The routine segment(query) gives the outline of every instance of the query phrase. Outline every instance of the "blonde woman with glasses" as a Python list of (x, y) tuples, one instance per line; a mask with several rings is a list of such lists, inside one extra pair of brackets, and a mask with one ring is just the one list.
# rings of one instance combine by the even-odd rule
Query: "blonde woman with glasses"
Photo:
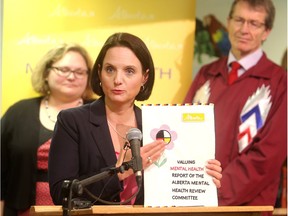
[(9, 108), (1, 120), (1, 190), (1, 202), (4, 203), (4, 216), (21, 215), (29, 215), (30, 206), (35, 205), (52, 205), (53, 203), (50, 196), (47, 173), (48, 165), (48, 154), (52, 135), (57, 118), (58, 113), (62, 110), (80, 106), (93, 100), (93, 95), (90, 85), (90, 74), (92, 67), (92, 62), (88, 53), (82, 46), (75, 44), (62, 44), (47, 52), (34, 68), (32, 76), (32, 85), (34, 89), (41, 96), (22, 100), (16, 103)]

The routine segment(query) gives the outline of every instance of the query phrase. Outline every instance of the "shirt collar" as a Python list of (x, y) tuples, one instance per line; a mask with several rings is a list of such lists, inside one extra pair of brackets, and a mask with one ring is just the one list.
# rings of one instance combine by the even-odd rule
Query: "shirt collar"
[[(258, 63), (263, 54), (263, 52), (262, 48), (260, 48), (258, 49), (252, 53), (239, 60), (238, 61), (241, 65), (244, 70), (245, 68), (245, 71), (249, 69)], [(227, 67), (229, 67), (230, 63), (234, 62), (232, 61), (237, 61), (234, 55), (231, 53), (231, 49), (228, 56)]]

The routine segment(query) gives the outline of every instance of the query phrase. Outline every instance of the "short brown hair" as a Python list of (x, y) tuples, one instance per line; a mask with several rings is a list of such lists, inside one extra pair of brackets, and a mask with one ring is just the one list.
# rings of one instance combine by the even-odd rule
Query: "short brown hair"
[(266, 12), (265, 25), (266, 29), (267, 29), (271, 30), (273, 27), (276, 11), (273, 3), (272, 0), (234, 0), (234, 1), (232, 4), (229, 14), (229, 18), (232, 18), (233, 16), (234, 11), (235, 7), (238, 2), (245, 2), (249, 4), (252, 8), (264, 8), (264, 9)]
[(119, 46), (128, 48), (134, 53), (141, 63), (143, 75), (147, 70), (149, 74), (148, 79), (144, 86), (144, 89), (139, 92), (135, 99), (135, 100), (142, 101), (147, 100), (151, 95), (154, 83), (155, 72), (153, 60), (149, 51), (147, 47), (143, 41), (138, 37), (134, 35), (127, 33), (115, 33), (108, 38), (104, 44), (94, 64), (92, 71), (91, 85), (94, 92), (95, 93), (100, 96), (104, 96), (104, 93), (100, 85), (100, 78), (98, 72), (102, 70), (103, 62), (106, 54), (109, 49), (113, 47)]
[(46, 79), (49, 73), (50, 69), (53, 64), (61, 59), (67, 52), (72, 51), (79, 53), (84, 59), (86, 63), (88, 71), (88, 76), (87, 85), (82, 97), (85, 100), (89, 100), (93, 98), (93, 92), (90, 85), (91, 73), (92, 68), (93, 64), (91, 58), (85, 48), (77, 44), (73, 43), (63, 43), (53, 48), (47, 52), (37, 64), (32, 73), (31, 82), (32, 80), (32, 86), (36, 92), (44, 96), (48, 95), (50, 90), (47, 82)]

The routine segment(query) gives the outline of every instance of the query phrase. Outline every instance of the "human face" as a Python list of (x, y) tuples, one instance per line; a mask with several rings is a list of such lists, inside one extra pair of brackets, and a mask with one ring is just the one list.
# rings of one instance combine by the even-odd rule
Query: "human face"
[(120, 47), (116, 46), (118, 47), (113, 47), (107, 50), (105, 57), (104, 57), (102, 69), (100, 72), (99, 76), (101, 80), (101, 84), (105, 97), (106, 102), (111, 105), (116, 104), (120, 105), (127, 104), (131, 105), (134, 101), (141, 88), (142, 85), (144, 85), (148, 77), (147, 72), (143, 76), (143, 71), (141, 63), (134, 53), (130, 49), (126, 47)]
[(271, 30), (265, 28), (265, 21), (266, 13), (264, 8), (251, 8), (248, 3), (240, 1), (235, 5), (234, 12), (231, 19), (230, 16), (227, 21), (227, 25), (229, 37), (231, 44), (231, 50), (234, 55), (238, 59), (242, 58), (260, 48), (262, 44), (267, 38)]
[(80, 70), (87, 71), (87, 66), (84, 58), (77, 52), (73, 51), (68, 51), (63, 57), (63, 58), (53, 64), (51, 69), (48, 75), (47, 80), (48, 81), (51, 94), (51, 96), (55, 96), (65, 98), (65, 100), (72, 99), (70, 100), (81, 98), (82, 95), (86, 88), (88, 78), (88, 74), (86, 74), (80, 79), (75, 77), (75, 73), (70, 73), (67, 77), (59, 75), (59, 71), (55, 71), (58, 69), (52, 67), (66, 68), (72, 71), (78, 71)]

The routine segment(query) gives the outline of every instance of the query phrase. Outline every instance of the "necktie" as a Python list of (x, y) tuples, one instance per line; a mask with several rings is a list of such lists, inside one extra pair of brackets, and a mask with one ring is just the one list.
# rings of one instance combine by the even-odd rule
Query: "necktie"
[(232, 68), (229, 74), (228, 81), (229, 85), (231, 85), (238, 77), (238, 73), (237, 75), (238, 70), (241, 66), (238, 62), (234, 61), (234, 63), (233, 61), (231, 65), (232, 67)]

